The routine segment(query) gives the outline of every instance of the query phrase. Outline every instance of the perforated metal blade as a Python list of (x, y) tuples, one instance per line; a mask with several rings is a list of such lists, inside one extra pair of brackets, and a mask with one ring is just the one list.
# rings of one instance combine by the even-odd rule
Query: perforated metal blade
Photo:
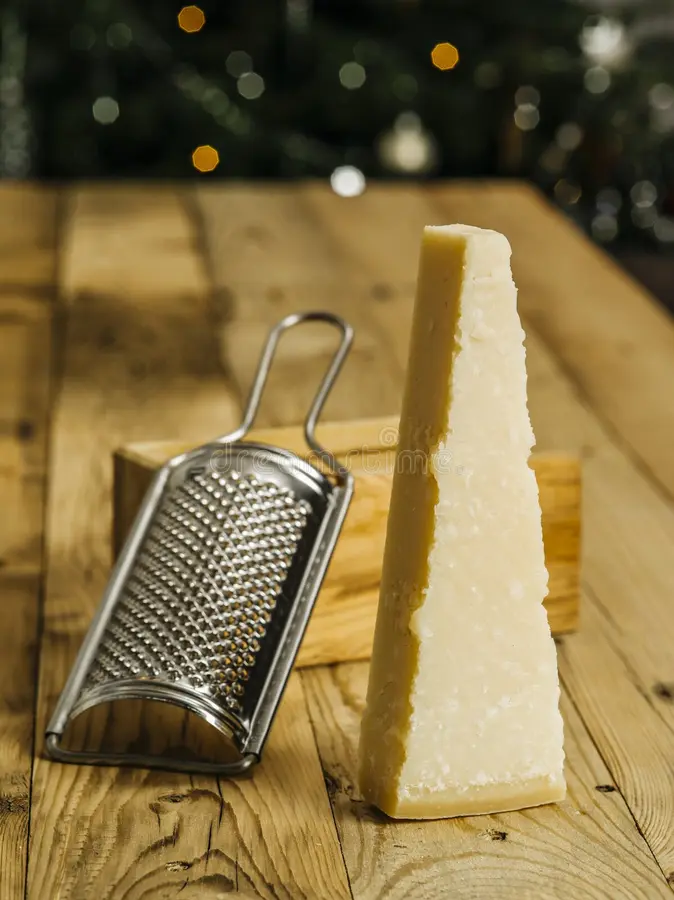
[[(158, 473), (146, 497), (47, 730), (47, 751), (53, 758), (68, 762), (129, 765), (237, 774), (259, 760), (343, 522), (353, 490), (352, 476), (314, 439), (315, 424), (352, 341), (352, 329), (338, 317), (325, 313), (308, 313), (287, 317), (273, 330), (263, 354), (242, 425), (236, 432), (169, 461)], [(68, 723), (89, 708), (120, 699), (146, 699), (173, 703), (201, 717), (232, 739), (241, 757), (234, 763), (199, 762), (134, 753), (109, 753), (66, 749), (61, 740)], [(325, 471), (284, 449), (240, 441), (253, 422), (278, 340), (284, 330), (306, 319), (328, 321), (341, 329), (342, 342), (320, 387), (304, 426), (307, 442)]]

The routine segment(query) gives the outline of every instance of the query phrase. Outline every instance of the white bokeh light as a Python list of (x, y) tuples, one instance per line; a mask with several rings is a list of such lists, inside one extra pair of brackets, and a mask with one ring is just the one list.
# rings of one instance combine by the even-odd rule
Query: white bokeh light
[(383, 133), (378, 140), (378, 153), (385, 166), (390, 170), (408, 173), (418, 173), (427, 172), (436, 167), (438, 158), (437, 143), (434, 138), (424, 127), (418, 114), (413, 111), (406, 111), (399, 114), (395, 121), (392, 129)]
[(581, 32), (579, 42), (582, 50), (586, 58), (597, 65), (609, 67), (617, 67), (623, 64), (629, 57), (631, 50), (625, 27), (622, 22), (617, 19), (601, 16), (596, 19), (589, 20)]
[(261, 75), (253, 71), (242, 74), (237, 81), (237, 89), (239, 93), (244, 99), (251, 100), (257, 99), (261, 96), (265, 89), (265, 82)]
[(346, 165), (335, 168), (330, 177), (330, 183), (333, 191), (340, 196), (349, 198), (359, 196), (364, 192), (366, 185), (366, 180), (362, 171), (354, 166)]
[(535, 129), (539, 123), (540, 119), (540, 114), (537, 107), (531, 103), (525, 103), (517, 107), (513, 115), (514, 121), (519, 130), (528, 131)]
[(528, 104), (535, 106), (539, 105), (541, 98), (540, 93), (537, 88), (531, 85), (522, 85), (517, 90), (514, 97), (516, 106)]

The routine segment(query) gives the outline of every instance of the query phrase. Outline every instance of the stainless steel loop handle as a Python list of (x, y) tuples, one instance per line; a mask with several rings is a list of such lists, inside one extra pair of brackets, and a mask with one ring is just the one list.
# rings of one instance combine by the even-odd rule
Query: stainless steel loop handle
[(322, 321), (334, 326), (341, 332), (342, 338), (339, 346), (319, 386), (304, 423), (304, 433), (307, 444), (328, 466), (332, 473), (344, 476), (346, 471), (329, 451), (319, 444), (315, 436), (315, 430), (320, 414), (352, 344), (354, 334), (353, 329), (347, 322), (337, 315), (324, 311), (307, 311), (286, 316), (271, 330), (262, 354), (248, 400), (241, 425), (232, 433), (219, 437), (217, 441), (227, 443), (238, 440), (245, 436), (252, 426), (256, 417), (264, 389), (281, 335), (290, 328), (307, 321)]

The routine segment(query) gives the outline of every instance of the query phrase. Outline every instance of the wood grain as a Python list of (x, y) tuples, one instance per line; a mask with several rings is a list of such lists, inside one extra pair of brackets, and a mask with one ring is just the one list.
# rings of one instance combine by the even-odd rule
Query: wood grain
[(670, 697), (644, 688), (643, 674), (608, 636), (603, 607), (591, 595), (585, 598), (583, 628), (573, 641), (564, 639), (559, 655), (561, 676), (565, 685), (574, 698), (612, 775), (614, 782), (623, 794), (640, 829), (645, 836), (668, 882), (674, 886), (674, 869), (672, 865), (672, 824), (674, 820), (674, 774), (671, 763), (674, 743)]
[[(194, 245), (193, 225), (177, 193), (161, 189), (115, 188), (81, 188), (74, 193), (65, 224), (61, 287), (65, 316), (62, 386), (54, 411), (50, 470), (48, 567), (38, 715), (40, 737), (102, 590), (109, 566), (111, 449), (124, 441), (180, 434), (206, 438), (239, 418), (217, 352), (209, 285)], [(237, 891), (244, 897), (348, 897), (345, 873), (300, 686), (292, 684), (279, 714), (268, 759), (252, 781), (229, 783), (169, 774), (57, 765), (38, 757), (34, 777), (28, 898), (134, 900), (172, 896), (213, 897)], [(138, 734), (131, 717), (103, 720), (97, 740), (112, 726), (117, 740), (138, 740), (153, 721), (143, 715)]]
[[(251, 383), (259, 352), (268, 330), (283, 314), (317, 307), (339, 313), (355, 327), (356, 337), (349, 357), (326, 406), (325, 418), (337, 420), (372, 417), (398, 412), (403, 371), (391, 353), (382, 330), (371, 311), (372, 284), (354, 282), (331, 236), (312, 213), (312, 185), (288, 186), (273, 185), (251, 186), (224, 185), (198, 193), (223, 325), (221, 331), (222, 353), (242, 397)], [(336, 346), (336, 334), (320, 324), (307, 324), (283, 337), (259, 420), (260, 425), (287, 425), (301, 422)]]
[[(222, 896), (349, 897), (346, 864), (354, 897), (595, 897), (668, 897), (667, 879), (674, 883), (674, 694), (671, 549), (674, 545), (673, 472), (670, 460), (674, 405), (668, 386), (674, 371), (672, 323), (646, 295), (525, 186), (488, 184), (369, 186), (363, 197), (346, 201), (315, 182), (298, 186), (229, 184), (199, 189), (196, 204), (172, 189), (117, 186), (73, 189), (61, 256), (58, 358), (62, 375), (51, 440), (48, 569), (38, 712), (39, 736), (96, 604), (109, 567), (110, 451), (126, 441), (202, 441), (235, 425), (264, 334), (282, 313), (299, 308), (328, 307), (354, 321), (359, 342), (325, 415), (337, 419), (397, 414), (404, 370), (421, 226), (456, 219), (500, 229), (511, 238), (528, 348), (532, 416), (540, 449), (584, 456), (584, 613), (580, 632), (560, 643), (571, 795), (563, 807), (446, 823), (386, 823), (364, 808), (352, 786), (355, 740), (366, 675), (362, 665), (306, 670), (292, 680), (262, 767), (251, 780), (227, 784), (164, 774), (57, 766), (38, 758), (34, 778), (28, 897), (67, 900)], [(45, 211), (49, 192), (23, 185), (0, 187), (0, 487), (5, 515), (0, 522), (0, 595), (13, 613), (0, 639), (0, 898), (24, 896), (26, 784), (11, 777), (29, 771), (31, 643), (36, 621), (43, 410), (37, 391), (49, 318), (43, 312), (54, 288), (54, 221)], [(306, 328), (283, 343), (259, 421), (263, 426), (299, 423), (334, 345), (330, 331)], [(145, 710), (94, 721), (89, 734), (125, 740), (159, 721)], [(171, 746), (174, 736), (162, 721), (148, 737)], [(322, 760), (342, 846), (340, 851), (321, 773)], [(203, 233), (208, 243), (209, 284), (199, 243)], [(195, 729), (183, 720), (177, 740), (187, 742)]]
[[(320, 437), (349, 468), (355, 479), (355, 494), (297, 660), (298, 667), (368, 658), (371, 653), (395, 457), (396, 418), (324, 424)], [(531, 457), (540, 493), (546, 564), (549, 574), (549, 591), (545, 604), (553, 634), (570, 632), (577, 626), (579, 610), (580, 543), (580, 460), (553, 454), (539, 454)], [(120, 550), (158, 464), (190, 448), (182, 443), (129, 445), (115, 454), (114, 501), (115, 547)], [(251, 431), (249, 439), (286, 448), (307, 456), (302, 428)]]
[(39, 186), (18, 182), (3, 181), (1, 193), (2, 205), (0, 220), (0, 278), (3, 293), (33, 297), (37, 299), (50, 300), (54, 290), (55, 267), (56, 192)]
[(568, 796), (564, 803), (515, 813), (426, 822), (394, 822), (364, 804), (357, 788), (357, 742), (367, 683), (367, 670), (363, 664), (349, 664), (303, 671), (302, 675), (354, 896), (365, 900), (407, 898), (537, 898), (579, 897), (590, 898), (648, 898), (672, 896), (621, 795), (611, 789), (611, 777), (568, 699), (563, 700), (567, 762)]
[[(667, 761), (674, 751), (674, 710), (666, 695), (666, 685), (673, 683), (671, 647), (674, 637), (670, 598), (674, 583), (670, 562), (674, 536), (674, 508), (644, 473), (635, 468), (629, 455), (614, 442), (614, 436), (594, 416), (533, 331), (528, 335), (532, 413), (540, 445), (573, 449), (584, 455), (583, 578), (587, 588), (587, 603), (595, 607), (581, 623), (581, 639), (563, 644), (569, 650), (560, 657), (561, 672), (581, 713), (663, 870), (674, 874), (674, 775)], [(593, 672), (590, 691), (581, 688), (576, 672)], [(641, 747), (636, 759), (649, 761), (645, 770), (635, 762), (635, 740)], [(654, 742), (652, 752), (645, 754), (647, 743)], [(611, 664), (601, 665), (598, 660), (611, 660)], [(626, 697), (639, 702), (627, 704)]]
[(56, 257), (56, 196), (52, 190), (24, 189), (4, 184), (0, 187), (0, 509), (0, 601), (3, 611), (0, 629), (0, 864), (0, 896), (5, 900), (24, 898), (27, 856), (36, 672), (36, 656), (42, 565), (42, 546), (48, 410), (50, 388), (51, 306), (48, 285), (53, 282)]

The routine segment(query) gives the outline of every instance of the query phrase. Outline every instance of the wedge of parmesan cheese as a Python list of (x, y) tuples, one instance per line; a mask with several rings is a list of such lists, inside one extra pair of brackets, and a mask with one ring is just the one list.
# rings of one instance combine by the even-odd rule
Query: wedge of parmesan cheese
[(525, 354), (510, 265), (511, 248), (503, 234), (468, 226), (452, 225), (424, 229), (418, 284), (366, 710), (362, 721), (360, 779), (364, 798), (394, 818), (440, 817), (503, 811), (560, 800), (565, 794), (563, 741), (556, 654), (543, 602), (547, 588), (537, 484), (528, 462), (534, 439), (527, 409)]

